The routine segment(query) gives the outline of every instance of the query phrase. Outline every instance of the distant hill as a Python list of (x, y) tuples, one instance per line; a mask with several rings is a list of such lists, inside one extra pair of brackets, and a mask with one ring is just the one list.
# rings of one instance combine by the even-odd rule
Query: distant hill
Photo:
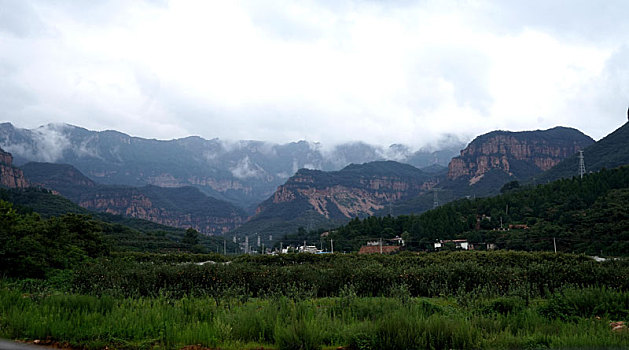
[(58, 192), (83, 207), (92, 210), (147, 220), (165, 225), (183, 228), (191, 227), (203, 233), (212, 234), (222, 234), (240, 225), (246, 218), (244, 211), (227, 202), (211, 198), (194, 187), (189, 186), (177, 188), (164, 188), (149, 185), (141, 187), (102, 185), (96, 184), (71, 165), (64, 164), (42, 163), (26, 163), (22, 168), (25, 174), (32, 182)]
[(338, 170), (352, 163), (361, 163), (379, 160), (396, 160), (420, 167), (428, 166), (435, 163), (445, 165), (456, 154), (463, 144), (453, 138), (436, 149), (413, 150), (403, 145), (380, 147), (359, 142), (343, 144), (328, 148), (316, 143), (302, 141), (283, 144), (276, 144), (258, 141), (224, 141), (217, 139), (208, 140), (198, 137), (189, 137), (166, 141), (134, 137), (115, 131), (97, 132), (65, 124), (51, 124), (34, 129), (21, 129), (4, 122), (0, 127), (0, 146), (14, 154), (18, 166), (32, 161), (71, 164), (93, 181), (102, 184), (136, 186), (153, 185), (163, 187), (195, 186), (208, 195), (246, 209), (253, 208), (268, 197), (301, 167), (329, 171)]
[[(496, 131), (477, 137), (461, 152), (460, 156), (453, 158), (449, 165), (448, 180), (466, 179), (471, 187), (485, 180), (486, 174), (493, 170), (498, 170), (514, 180), (526, 179), (549, 169), (556, 165), (564, 159), (594, 143), (593, 139), (575, 129), (562, 127), (557, 127), (547, 130), (542, 130), (519, 132)], [(499, 190), (501, 183), (495, 186)]]
[[(71, 214), (87, 215), (102, 223), (103, 234), (112, 242), (114, 250), (127, 251), (161, 252), (172, 251), (185, 251), (190, 248), (180, 243), (185, 233), (183, 229), (157, 224), (146, 220), (131, 218), (105, 213), (96, 213), (80, 207), (71, 201), (61, 196), (52, 193), (44, 189), (32, 188), (25, 189), (0, 189), (0, 199), (12, 203), (22, 213), (36, 212), (44, 218), (56, 217)], [(201, 245), (209, 252), (222, 251), (224, 247), (223, 238), (199, 235)], [(234, 252), (237, 248), (232, 242), (227, 242), (228, 251)]]
[[(597, 142), (583, 149), (584, 160), (587, 171), (598, 171), (604, 168), (610, 169), (629, 164), (629, 122), (622, 126), (613, 132)], [(577, 176), (579, 163), (578, 154), (573, 154), (549, 170), (533, 178), (533, 182), (538, 183), (545, 183), (562, 178)]]
[(345, 222), (353, 218), (371, 215), (395, 202), (413, 197), (427, 190), (434, 184), (432, 176), (412, 166), (392, 161), (380, 161), (361, 164), (352, 164), (339, 171), (329, 172), (315, 170), (301, 169), (283, 185), (279, 187), (275, 193), (258, 207), (256, 215), (234, 232), (239, 235), (259, 233), (264, 235), (273, 234), (277, 236), (295, 231), (300, 227), (312, 229), (319, 227), (330, 227)]
[(336, 250), (356, 250), (367, 241), (379, 238), (387, 239), (400, 236), (405, 239), (408, 248), (412, 250), (433, 250), (436, 240), (466, 239), (478, 249), (486, 249), (489, 243), (500, 249), (553, 251), (555, 242), (558, 251), (583, 253), (591, 255), (629, 255), (629, 213), (626, 208), (629, 201), (629, 166), (587, 174), (583, 179), (578, 178), (564, 179), (542, 185), (514, 188), (499, 196), (473, 199), (460, 199), (418, 215), (391, 217), (371, 217), (363, 219), (355, 219), (346, 225), (330, 231), (329, 235), (322, 238), (315, 232), (302, 238), (312, 243), (332, 239)]
[(590, 145), (595, 141), (574, 128), (556, 127), (548, 130), (525, 131), (521, 132), (495, 131), (477, 137), (456, 157), (450, 161), (447, 174), (437, 177), (438, 181), (433, 190), (394, 204), (386, 210), (378, 211), (376, 215), (385, 215), (389, 212), (393, 215), (416, 214), (424, 212), (434, 207), (435, 202), (440, 205), (459, 198), (467, 197), (472, 198), (489, 196), (499, 194), (503, 185), (512, 181), (523, 181), (553, 167), (579, 150)]

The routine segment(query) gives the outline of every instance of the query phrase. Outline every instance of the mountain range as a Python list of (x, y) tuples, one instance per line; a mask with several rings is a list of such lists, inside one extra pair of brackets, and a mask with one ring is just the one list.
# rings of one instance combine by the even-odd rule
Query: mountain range
[[(320, 146), (303, 141), (284, 145), (271, 144), (257, 141), (242, 141), (230, 144), (216, 139), (206, 140), (196, 137), (167, 141), (140, 139), (113, 131), (95, 132), (67, 125), (51, 125), (34, 130), (18, 129), (6, 123), (0, 125), (0, 145), (16, 152), (16, 163), (21, 162), (21, 171), (8, 161), (1, 163), (14, 174), (22, 173), (23, 185), (32, 184), (51, 189), (88, 209), (138, 218), (176, 227), (192, 227), (206, 234), (271, 235), (279, 236), (296, 231), (300, 227), (310, 229), (335, 227), (358, 217), (420, 213), (446, 202), (463, 197), (488, 196), (499, 193), (504, 184), (515, 181), (526, 182), (569, 176), (576, 174), (575, 152), (583, 150), (590, 170), (629, 163), (626, 141), (629, 127), (625, 125), (597, 143), (576, 129), (557, 127), (552, 129), (521, 132), (495, 131), (477, 137), (445, 165), (441, 157), (436, 163), (434, 157), (450, 150), (409, 152), (404, 146), (394, 145), (387, 150), (359, 143), (343, 145), (325, 153)], [(385, 156), (429, 165), (421, 169), (403, 162), (376, 160)], [(56, 160), (55, 163), (32, 162), (37, 159)], [(349, 159), (361, 160), (340, 168)], [(240, 208), (246, 205), (249, 213)], [(68, 164), (58, 164), (66, 159)]]
[(55, 191), (86, 209), (147, 220), (169, 226), (185, 228), (193, 228), (202, 233), (209, 234), (223, 234), (239, 226), (247, 217), (244, 211), (228, 202), (219, 200), (204, 194), (197, 187), (187, 186), (175, 188), (147, 185), (139, 187), (120, 185), (101, 185), (92, 181), (71, 165), (62, 164), (30, 162), (22, 166), (23, 173), (32, 183)]
[(254, 216), (246, 223), (234, 232), (239, 235), (259, 233), (264, 235), (283, 234), (294, 231), (301, 227), (313, 228), (334, 226), (346, 222), (352, 218), (372, 215), (395, 202), (413, 197), (431, 188), (435, 183), (434, 174), (427, 173), (410, 165), (392, 161), (377, 161), (358, 165), (353, 163), (339, 171), (327, 172), (316, 170), (301, 169), (283, 185), (279, 187), (271, 197), (259, 205)]
[(423, 171), (409, 165), (392, 162), (375, 162), (349, 166), (337, 172), (328, 172), (300, 170), (258, 207), (257, 214), (234, 232), (238, 234), (273, 234), (295, 232), (299, 226), (307, 228), (332, 227), (348, 222), (352, 218), (373, 215), (396, 215), (423, 212), (437, 205), (466, 196), (486, 196), (498, 193), (506, 182), (528, 179), (549, 169), (574, 153), (592, 144), (594, 140), (577, 130), (563, 127), (557, 127), (552, 129), (520, 132), (496, 131), (479, 136), (450, 161), (447, 169), (434, 169)]
[[(584, 164), (587, 172), (595, 172), (605, 168), (610, 169), (629, 164), (629, 149), (628, 145), (629, 139), (629, 122), (625, 124), (613, 132), (597, 142), (583, 149)], [(544, 173), (534, 177), (532, 181), (536, 183), (547, 183), (562, 178), (571, 177), (577, 175), (579, 164), (578, 154), (575, 153)]]
[(93, 131), (65, 124), (50, 124), (34, 129), (15, 128), (11, 123), (1, 123), (0, 128), (0, 147), (12, 153), (18, 166), (30, 162), (64, 163), (72, 165), (96, 183), (113, 185), (175, 187), (194, 186), (206, 194), (220, 200), (225, 200), (252, 213), (257, 205), (272, 195), (274, 191), (301, 168), (331, 171), (338, 170), (351, 163), (361, 163), (379, 160), (397, 160), (419, 167), (437, 164), (445, 166), (464, 144), (455, 138), (445, 139), (439, 148), (414, 150), (402, 145), (392, 145), (386, 148), (358, 142), (338, 145), (328, 149), (317, 143), (302, 141), (284, 144), (276, 144), (258, 141), (240, 141), (232, 142), (215, 139), (208, 140), (195, 136), (165, 141), (134, 137), (115, 131)]

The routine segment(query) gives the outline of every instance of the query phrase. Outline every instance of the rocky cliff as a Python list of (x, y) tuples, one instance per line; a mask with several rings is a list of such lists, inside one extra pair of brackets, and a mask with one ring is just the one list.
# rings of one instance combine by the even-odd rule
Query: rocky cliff
[(477, 137), (463, 150), (459, 156), (452, 159), (448, 168), (448, 180), (455, 180), (463, 179), (468, 181), (469, 185), (473, 185), (480, 181), (489, 171), (498, 170), (516, 179), (525, 179), (552, 168), (564, 159), (592, 144), (594, 140), (575, 129), (561, 127), (557, 127), (550, 130), (518, 132), (496, 131)]
[(155, 186), (147, 186), (139, 188), (134, 188), (115, 186), (99, 186), (96, 191), (92, 191), (82, 194), (78, 199), (78, 204), (82, 207), (93, 210), (142, 219), (173, 227), (187, 228), (191, 227), (203, 233), (210, 234), (222, 234), (239, 226), (245, 219), (244, 213), (237, 208), (226, 203), (206, 196), (197, 189), (192, 187), (178, 188), (162, 188)]
[[(615, 131), (593, 144), (583, 150), (584, 162), (587, 173), (599, 171), (604, 168), (610, 169), (629, 164), (629, 123), (625, 123)], [(538, 176), (533, 180), (537, 183), (545, 183), (556, 180), (561, 178), (572, 177), (578, 174), (578, 170), (579, 162), (578, 155), (574, 154), (564, 160), (558, 165)]]
[(0, 149), (0, 185), (5, 187), (12, 188), (24, 188), (29, 186), (28, 182), (20, 169), (13, 166), (13, 158), (11, 154)]
[(205, 234), (221, 234), (237, 227), (243, 222), (246, 216), (243, 211), (227, 202), (210, 197), (206, 195), (194, 187), (164, 188), (150, 185), (141, 187), (105, 185), (96, 184), (71, 165), (47, 163), (28, 163), (23, 166), (26, 176), (34, 182), (46, 188), (57, 192), (83, 207), (92, 210), (147, 220), (157, 223), (174, 227), (185, 228), (191, 227)]
[(11, 123), (0, 123), (0, 147), (14, 153), (16, 164), (22, 165), (32, 161), (71, 164), (91, 179), (102, 184), (135, 186), (154, 185), (162, 187), (195, 186), (208, 195), (221, 200), (226, 200), (243, 208), (253, 208), (268, 197), (300, 168), (327, 170), (338, 170), (349, 164), (389, 159), (423, 167), (436, 163), (444, 165), (462, 148), (461, 143), (454, 139), (448, 139), (435, 148), (414, 150), (402, 145), (392, 145), (388, 147), (375, 146), (357, 142), (328, 148), (316, 143), (302, 141), (283, 144), (276, 144), (258, 141), (226, 141), (193, 137), (171, 140), (153, 140), (134, 137), (111, 130), (98, 132), (64, 124), (50, 124), (34, 129), (15, 128)]
[[(271, 233), (276, 234), (289, 233), (299, 225), (313, 229), (317, 226), (327, 226), (347, 221), (352, 218), (372, 215), (395, 202), (413, 197), (432, 188), (435, 184), (434, 178), (418, 169), (408, 165), (390, 161), (381, 161), (355, 165), (351, 165), (339, 171), (329, 172), (315, 170), (301, 169), (283, 185), (279, 186), (275, 193), (257, 208), (257, 214), (237, 231), (241, 233)], [(275, 226), (275, 222), (285, 222), (285, 225)]]

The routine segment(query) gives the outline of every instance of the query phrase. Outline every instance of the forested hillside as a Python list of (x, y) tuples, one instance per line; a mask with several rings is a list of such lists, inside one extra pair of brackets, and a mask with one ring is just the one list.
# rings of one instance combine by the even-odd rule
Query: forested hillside
[[(105, 213), (95, 213), (80, 207), (64, 197), (53, 194), (46, 190), (30, 188), (23, 190), (10, 190), (0, 189), (0, 200), (10, 203), (0, 215), (4, 215), (10, 211), (14, 212), (20, 217), (21, 229), (17, 231), (17, 239), (34, 239), (32, 235), (38, 230), (35, 224), (50, 220), (63, 220), (67, 217), (73, 217), (74, 222), (87, 223), (96, 230), (107, 243), (107, 249), (118, 251), (166, 252), (181, 251), (194, 251), (198, 252), (224, 250), (223, 239), (196, 234), (196, 241), (191, 244), (185, 244), (186, 230), (158, 224), (144, 220), (124, 217)], [(226, 247), (229, 252), (235, 252), (236, 245), (228, 241)], [(7, 242), (1, 240), (6, 238), (0, 238), (0, 245)]]
[(499, 249), (530, 250), (553, 250), (553, 237), (559, 251), (609, 255), (629, 255), (629, 214), (627, 207), (629, 200), (629, 166), (616, 169), (605, 170), (579, 178), (566, 179), (543, 185), (520, 187), (516, 181), (503, 187), (504, 194), (495, 197), (478, 199), (461, 199), (419, 215), (411, 215), (396, 217), (370, 217), (363, 220), (355, 219), (348, 224), (330, 233), (326, 240), (333, 239), (336, 249), (356, 249), (367, 240), (380, 237), (387, 238), (400, 235), (406, 239), (409, 249), (432, 249), (432, 243), (440, 239), (466, 238), (480, 249), (485, 249), (487, 243), (494, 243)]
[[(587, 172), (596, 171), (605, 168), (609, 169), (624, 165), (629, 164), (629, 123), (627, 123), (616, 130), (599, 141), (583, 150), (584, 161)], [(560, 178), (571, 177), (577, 174), (579, 163), (578, 154), (575, 154), (561, 162), (551, 169), (533, 179), (534, 183), (545, 183), (556, 180)]]

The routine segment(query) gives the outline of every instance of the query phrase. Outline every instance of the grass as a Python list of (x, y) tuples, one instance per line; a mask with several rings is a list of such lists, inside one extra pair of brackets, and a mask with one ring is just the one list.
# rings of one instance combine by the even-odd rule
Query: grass
[[(611, 317), (627, 319), (627, 302), (629, 294), (605, 289), (567, 289), (546, 299), (535, 299), (528, 304), (518, 296), (479, 297), (465, 303), (453, 297), (431, 298), (412, 298), (401, 288), (389, 297), (358, 297), (349, 287), (337, 298), (291, 298), (279, 295), (249, 299), (202, 297), (171, 298), (167, 296), (132, 298), (101, 297), (50, 292), (30, 294), (5, 285), (0, 288), (0, 337), (20, 340), (49, 339), (88, 349), (175, 349), (194, 344), (220, 349), (266, 348), (289, 349), (314, 349), (344, 347), (355, 349), (515, 349), (609, 347), (623, 348), (629, 346), (629, 332), (612, 333), (608, 324)], [(588, 302), (602, 304), (608, 307), (587, 307)]]

